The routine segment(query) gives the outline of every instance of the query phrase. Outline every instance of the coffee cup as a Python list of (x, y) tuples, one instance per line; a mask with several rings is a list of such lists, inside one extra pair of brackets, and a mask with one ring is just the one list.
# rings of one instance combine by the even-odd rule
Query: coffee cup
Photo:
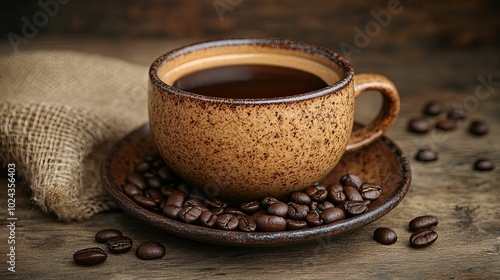
[[(282, 198), (291, 192), (300, 190), (320, 180), (333, 169), (344, 153), (359, 150), (375, 141), (392, 125), (399, 111), (399, 95), (393, 83), (380, 74), (356, 74), (348, 61), (338, 54), (328, 49), (301, 42), (274, 38), (248, 38), (210, 41), (190, 45), (173, 50), (161, 56), (152, 63), (149, 73), (148, 104), (151, 133), (161, 155), (168, 165), (187, 183), (197, 188), (208, 197), (218, 196), (236, 201), (249, 201), (269, 196)], [(383, 102), (378, 116), (363, 128), (353, 131), (355, 99), (365, 91), (377, 91), (381, 93)]]

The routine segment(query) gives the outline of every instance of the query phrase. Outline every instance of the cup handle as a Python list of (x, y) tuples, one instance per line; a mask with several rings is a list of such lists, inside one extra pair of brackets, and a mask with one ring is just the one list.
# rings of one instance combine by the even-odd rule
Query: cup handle
[(379, 91), (383, 97), (383, 102), (379, 113), (373, 121), (367, 125), (357, 130), (353, 131), (347, 146), (346, 151), (350, 152), (358, 150), (372, 143), (386, 132), (394, 122), (399, 112), (400, 107), (399, 96), (397, 90), (392, 82), (382, 75), (370, 73), (364, 73), (354, 75), (354, 84), (355, 98), (357, 98), (363, 93), (370, 90)]

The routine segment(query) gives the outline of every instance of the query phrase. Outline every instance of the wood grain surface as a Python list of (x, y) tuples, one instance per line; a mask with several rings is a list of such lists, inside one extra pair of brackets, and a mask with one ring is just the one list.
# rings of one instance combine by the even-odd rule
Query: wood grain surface
[[(408, 38), (413, 38), (387, 50), (376, 46), (392, 46), (391, 34), (384, 30), (366, 47), (350, 58), (357, 73), (374, 72), (384, 74), (394, 82), (401, 95), (401, 112), (394, 125), (387, 134), (411, 157), (413, 179), (411, 188), (405, 199), (389, 214), (357, 231), (333, 239), (319, 239), (312, 244), (279, 248), (238, 248), (209, 245), (180, 238), (142, 224), (120, 211), (100, 214), (88, 221), (79, 223), (60, 223), (53, 215), (45, 213), (31, 203), (29, 185), (18, 183), (16, 187), (16, 273), (8, 272), (8, 227), (6, 170), (0, 170), (0, 279), (15, 279), (223, 279), (500, 279), (500, 51), (495, 42), (498, 38), (498, 28), (492, 40), (490, 31), (472, 32), (485, 26), (483, 22), (465, 32), (444, 32), (460, 28), (452, 25), (432, 31), (432, 24), (424, 24), (429, 30), (408, 29)], [(83, 34), (68, 37), (61, 31), (38, 35), (21, 49), (67, 49), (111, 56), (148, 66), (162, 52), (208, 37), (206, 31), (163, 38), (106, 37)], [(132, 251), (122, 255), (110, 255), (105, 263), (92, 267), (80, 267), (73, 262), (72, 255), (78, 249), (100, 245), (94, 242), (95, 232), (105, 228), (116, 228), (132, 238), (136, 245), (149, 240), (161, 242), (168, 249), (165, 257), (159, 260), (147, 261), (139, 260)], [(440, 100), (449, 107), (462, 106), (470, 117), (455, 131), (444, 133), (433, 132), (423, 135), (410, 134), (406, 128), (409, 118), (421, 115), (422, 106), (429, 100)], [(439, 220), (437, 241), (429, 247), (420, 249), (411, 248), (408, 243), (409, 235), (408, 223), (414, 216), (434, 214)], [(293, 30), (294, 25), (280, 27), (278, 23), (267, 22), (268, 29), (277, 31), (262, 33), (320, 44), (338, 51), (340, 42), (351, 40), (354, 35), (352, 22), (340, 41), (331, 36), (321, 37), (305, 30)], [(375, 94), (366, 94), (357, 104), (356, 119), (365, 122), (372, 117), (381, 99)], [(374, 241), (372, 235), (376, 227), (391, 227), (398, 235), (398, 242), (386, 247)], [(439, 161), (424, 163), (413, 160), (413, 154), (424, 145), (439, 150)], [(490, 126), (490, 133), (482, 137), (471, 136), (467, 131), (468, 124), (475, 118), (486, 120)], [(488, 157), (496, 163), (496, 170), (488, 172), (473, 171), (472, 164), (478, 157)], [(251, 2), (242, 1), (241, 7), (227, 14), (229, 21), (212, 24), (230, 24), (233, 16), (250, 13)], [(447, 39), (438, 47), (424, 48), (427, 34)], [(407, 20), (414, 23), (427, 17), (421, 8)], [(270, 4), (268, 12), (275, 11), (281, 17), (294, 21), (276, 5)], [(4, 39), (0, 44), (0, 53), (12, 53), (12, 45)], [(369, 19), (369, 9), (379, 9), (368, 5), (358, 12)], [(446, 13), (445, 16), (466, 26), (466, 21)], [(321, 6), (313, 5), (308, 11), (321, 14)], [(435, 15), (446, 6), (438, 5), (431, 9)], [(314, 27), (314, 17), (301, 19)], [(233, 31), (231, 35), (246, 34), (240, 26), (240, 33)], [(464, 1), (466, 7), (476, 5), (471, 1)], [(357, 24), (363, 28), (365, 21), (360, 20)], [(482, 15), (475, 15), (475, 19), (480, 21)], [(413, 2), (416, 6), (425, 4)]]

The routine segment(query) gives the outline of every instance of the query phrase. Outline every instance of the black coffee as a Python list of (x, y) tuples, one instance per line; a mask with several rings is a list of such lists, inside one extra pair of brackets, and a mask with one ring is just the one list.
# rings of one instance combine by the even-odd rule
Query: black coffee
[(234, 66), (225, 66), (198, 71), (185, 76), (176, 81), (173, 86), (183, 90), (202, 95), (209, 96), (228, 98), (248, 99), (255, 98), (269, 98), (295, 95), (317, 90), (327, 86), (323, 80), (316, 76), (307, 72), (285, 67), (264, 65), (236, 65)]

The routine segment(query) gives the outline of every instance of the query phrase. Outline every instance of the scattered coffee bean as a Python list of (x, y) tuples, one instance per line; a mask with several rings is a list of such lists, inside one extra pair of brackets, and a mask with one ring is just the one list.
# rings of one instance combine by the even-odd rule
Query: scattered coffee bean
[(149, 260), (162, 258), (165, 254), (166, 250), (165, 246), (157, 242), (153, 241), (147, 241), (138, 246), (136, 250), (136, 256), (141, 259), (144, 260)]
[(164, 197), (169, 197), (174, 191), (178, 191), (178, 190), (175, 186), (167, 185), (162, 185), (160, 189), (161, 192)]
[(298, 220), (288, 219), (286, 221), (286, 229), (289, 230), (294, 230), (303, 229), (308, 227), (306, 222), (302, 220)]
[(152, 199), (144, 196), (142, 195), (135, 195), (132, 197), (135, 202), (141, 206), (148, 209), (152, 209), (156, 207), (158, 207), (157, 206), (156, 202)]
[(102, 230), (101, 230), (95, 234), (95, 238), (96, 242), (102, 243), (106, 243), (109, 239), (123, 235), (121, 231), (114, 229), (104, 229)]
[(292, 192), (290, 195), (289, 199), (293, 202), (298, 204), (307, 205), (311, 202), (311, 199), (309, 195), (303, 192)]
[(328, 192), (333, 191), (338, 192), (342, 192), (344, 188), (344, 186), (339, 183), (334, 183), (330, 185), (326, 188)]
[(224, 213), (231, 214), (237, 217), (244, 216), (246, 216), (247, 215), (238, 208), (234, 207), (229, 207), (224, 210)]
[(135, 172), (131, 172), (127, 174), (126, 179), (128, 183), (130, 183), (134, 184), (144, 190), (145, 189), (147, 188), (147, 183), (145, 178), (139, 174)]
[(436, 101), (429, 101), (429, 102), (425, 104), (422, 113), (428, 116), (436, 116), (443, 112), (444, 108), (444, 106), (442, 102)]
[(352, 215), (358, 215), (363, 213), (367, 210), (370, 203), (370, 201), (366, 200), (364, 201), (346, 201), (343, 206), (343, 207), (346, 211), (347, 212)]
[(354, 174), (346, 174), (341, 177), (340, 182), (344, 187), (351, 186), (356, 188), (357, 190), (363, 183), (362, 179), (358, 176)]
[(183, 204), (183, 207), (195, 206), (203, 206), (204, 204), (205, 203), (201, 200), (197, 198), (190, 198), (186, 200), (185, 200)]
[(247, 232), (251, 232), (256, 231), (257, 227), (256, 220), (254, 217), (250, 216), (244, 216), (242, 217), (238, 217), (238, 228), (242, 231)]
[(143, 195), (143, 189), (142, 189), (136, 185), (131, 183), (128, 184), (127, 184), (123, 187), (123, 191), (130, 197), (132, 197), (136, 195)]
[(345, 197), (346, 195), (346, 200), (351, 201), (363, 201), (363, 198), (358, 190), (359, 189), (352, 186), (346, 186), (344, 189)]
[(179, 211), (177, 218), (181, 221), (190, 224), (197, 222), (204, 209), (201, 207), (197, 205), (192, 205), (194, 206), (190, 206), (186, 207)]
[(447, 114), (447, 118), (453, 120), (464, 120), (467, 118), (467, 114), (464, 109), (456, 107), (450, 109)]
[(224, 213), (226, 214), (223, 214), (219, 215), (216, 221), (216, 226), (220, 229), (232, 231), (238, 228), (239, 223), (238, 219), (235, 215)]
[(222, 214), (226, 211), (225, 210), (224, 208), (213, 207), (215, 208), (211, 208), (209, 209), (211, 213), (218, 215)]
[(73, 258), (76, 264), (83, 265), (96, 265), (104, 262), (107, 258), (107, 253), (103, 250), (101, 248), (95, 247), (93, 248), (89, 248), (83, 249), (78, 251), (73, 254)]
[(373, 236), (376, 241), (381, 244), (385, 245), (389, 245), (394, 244), (397, 240), (397, 235), (395, 231), (389, 228), (382, 227), (375, 229)]
[(438, 220), (435, 216), (427, 215), (423, 215), (425, 216), (420, 216), (415, 218), (409, 222), (409, 227), (412, 231), (416, 231), (423, 228), (430, 228), (438, 225)]
[(261, 202), (261, 206), (265, 209), (267, 209), (269, 205), (273, 204), (274, 203), (278, 202), (278, 199), (277, 199), (273, 197), (266, 197), (264, 198), (263, 198)]
[(269, 206), (267, 210), (269, 215), (273, 215), (282, 217), (286, 217), (286, 216), (288, 212), (288, 207), (285, 203), (281, 202), (277, 202), (270, 205)]
[(335, 204), (339, 204), (345, 201), (346, 201), (346, 196), (344, 192), (343, 191), (329, 190), (328, 193), (328, 198), (331, 202)]
[(319, 203), (317, 204), (317, 208), (319, 211), (323, 211), (327, 209), (335, 207), (333, 203), (327, 201), (323, 201), (325, 202)]
[(211, 198), (211, 199), (206, 200), (207, 205), (213, 207), (222, 208), (226, 208), (228, 204), (226, 201), (219, 199), (215, 198)]
[(200, 224), (203, 226), (211, 228), (215, 227), (217, 219), (218, 218), (217, 214), (211, 213), (213, 212), (207, 211), (206, 210), (202, 212), (199, 218)]
[(158, 176), (162, 179), (167, 182), (175, 182), (179, 179), (178, 178), (169, 167), (165, 166), (162, 166), (158, 171)]
[(454, 119), (443, 119), (436, 122), (435, 127), (443, 131), (448, 131), (455, 130), (458, 126), (458, 122)]
[(476, 136), (481, 136), (486, 135), (489, 131), (489, 127), (486, 122), (485, 122), (481, 120), (476, 120), (472, 121), (469, 127), (469, 133)]
[(327, 199), (328, 194), (326, 190), (326, 189), (314, 187), (315, 186), (310, 186), (305, 189), (305, 193), (311, 198), (311, 200), (318, 202), (321, 202)]
[(132, 248), (133, 242), (131, 238), (126, 236), (120, 236), (109, 239), (106, 243), (107, 247), (108, 248), (110, 252), (117, 254), (124, 253), (128, 251)]
[(477, 159), (474, 163), (474, 169), (478, 171), (490, 171), (494, 169), (495, 167), (494, 163), (490, 160), (486, 158), (479, 158), (481, 159)]
[(287, 217), (291, 219), (298, 220), (304, 219), (307, 215), (309, 210), (309, 208), (307, 205), (297, 204), (299, 203), (290, 202), (288, 205)]
[(150, 188), (160, 188), (163, 184), (163, 180), (158, 176), (154, 176), (147, 179), (147, 183)]
[(421, 134), (428, 133), (432, 128), (432, 126), (429, 120), (422, 118), (414, 118), (410, 120), (408, 124), (408, 131)]
[(182, 191), (179, 190), (174, 192), (168, 197), (166, 204), (167, 205), (175, 205), (181, 207), (182, 207), (186, 197), (186, 193)]
[(162, 211), (165, 216), (172, 219), (176, 219), (179, 213), (182, 209), (183, 208), (176, 205), (165, 205)]
[(364, 183), (360, 188), (359, 190), (363, 199), (366, 200), (375, 200), (380, 196), (382, 192), (382, 188), (380, 186), (372, 184), (366, 183)]
[(135, 172), (140, 173), (138, 174), (143, 174), (149, 171), (150, 171), (151, 167), (151, 163), (149, 161), (145, 161), (140, 163), (136, 165), (135, 166)]
[(438, 154), (436, 151), (426, 148), (422, 148), (417, 151), (414, 158), (418, 161), (425, 162), (436, 161), (438, 158)]
[(251, 215), (255, 213), (260, 209), (261, 205), (259, 201), (249, 201), (251, 202), (246, 202), (241, 204), (240, 209), (245, 213)]
[(144, 196), (148, 198), (150, 198), (157, 204), (159, 204), (164, 198), (160, 190), (161, 189), (151, 188), (146, 190)]
[(324, 224), (327, 224), (341, 220), (345, 218), (345, 213), (342, 209), (335, 207), (331, 208), (328, 208), (321, 212), (320, 217)]
[(430, 229), (424, 228), (418, 230), (411, 235), (409, 240), (411, 246), (417, 248), (421, 248), (426, 247), (432, 244), (437, 240), (438, 236), (438, 234), (434, 231)]
[(323, 224), (323, 220), (321, 218), (320, 220), (320, 215), (316, 212), (311, 212), (306, 216), (305, 220), (308, 226), (313, 227), (319, 226)]
[(267, 215), (261, 215), (256, 218), (257, 227), (260, 231), (269, 232), (283, 231), (286, 230), (286, 226), (287, 224), (285, 218), (277, 216)]

